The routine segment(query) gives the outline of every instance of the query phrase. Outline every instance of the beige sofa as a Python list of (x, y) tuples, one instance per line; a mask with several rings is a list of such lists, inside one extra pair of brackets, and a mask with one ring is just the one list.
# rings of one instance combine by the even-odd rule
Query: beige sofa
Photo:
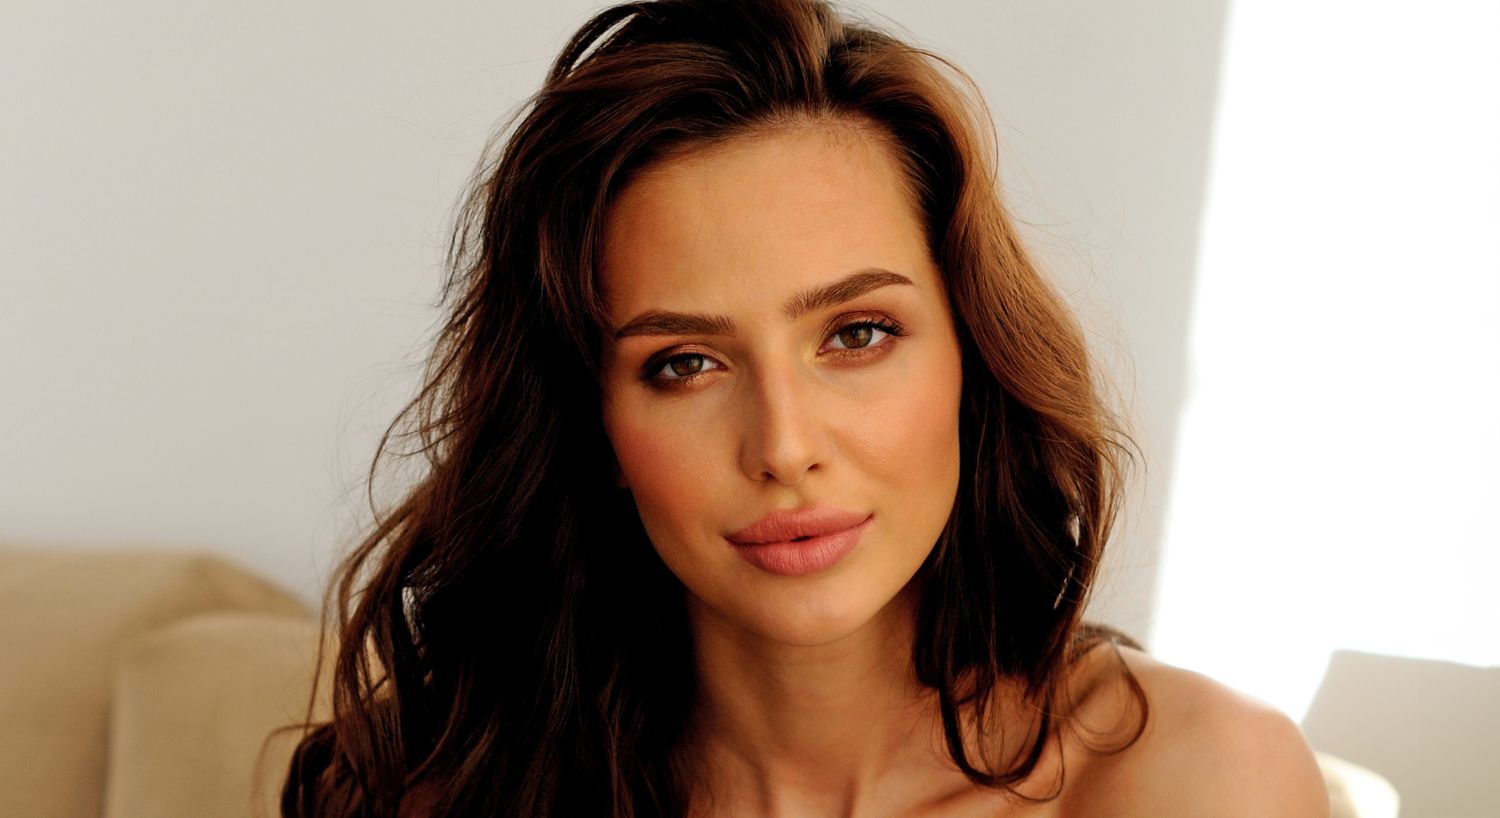
[[(296, 734), (285, 733), (261, 747), (274, 728), (302, 719), (315, 665), (318, 627), (310, 611), (298, 600), (264, 580), (221, 559), (201, 554), (148, 551), (81, 552), (0, 547), (0, 818), (179, 818), (277, 816), (277, 794)], [(1337, 818), (1396, 818), (1395, 793), (1380, 776), (1331, 756), (1319, 754)], [(326, 701), (320, 701), (314, 715), (326, 714)]]
[(263, 741), (274, 727), (302, 719), (317, 651), (317, 622), (303, 603), (267, 582), (220, 559), (200, 554), (147, 551), (84, 552), (0, 547), (0, 818), (155, 818), (276, 815), (277, 792), (295, 737), (291, 732), (268, 744), (259, 775), (255, 766)]

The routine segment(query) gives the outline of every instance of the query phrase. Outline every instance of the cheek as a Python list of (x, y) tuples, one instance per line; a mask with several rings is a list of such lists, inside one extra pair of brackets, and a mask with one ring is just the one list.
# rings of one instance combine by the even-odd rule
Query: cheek
[(904, 538), (918, 546), (918, 552), (924, 558), (937, 540), (952, 513), (960, 481), (959, 417), (962, 387), (961, 368), (956, 350), (949, 365), (933, 370), (921, 387), (911, 389), (902, 408), (905, 421), (900, 439), (902, 451), (889, 478), (907, 504), (909, 512), (905, 520)]
[(957, 351), (944, 350), (941, 354), (910, 357), (911, 366), (889, 373), (878, 396), (868, 400), (848, 436), (861, 451), (855, 458), (877, 472), (882, 483), (906, 496), (951, 495), (956, 488), (958, 464), (958, 420), (962, 383)]
[(621, 470), (648, 531), (683, 528), (690, 520), (689, 510), (704, 508), (705, 480), (700, 469), (694, 466), (704, 460), (703, 446), (708, 442), (695, 432), (649, 421), (646, 412), (626, 406), (606, 409), (605, 425)]

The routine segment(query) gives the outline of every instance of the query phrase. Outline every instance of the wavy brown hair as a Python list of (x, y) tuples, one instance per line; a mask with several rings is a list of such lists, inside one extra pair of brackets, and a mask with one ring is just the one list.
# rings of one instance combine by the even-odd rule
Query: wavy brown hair
[[(611, 450), (601, 422), (600, 353), (607, 320), (597, 278), (604, 220), (613, 196), (642, 168), (671, 155), (801, 120), (848, 120), (874, 129), (892, 145), (918, 202), (928, 241), (949, 295), (963, 354), (960, 485), (950, 519), (916, 578), (921, 590), (912, 660), (919, 681), (936, 690), (951, 759), (978, 786), (1011, 789), (1035, 769), (1045, 743), (1066, 724), (1064, 671), (1100, 641), (1134, 643), (1111, 629), (1082, 622), (1082, 614), (1117, 508), (1130, 444), (1107, 409), (1077, 323), (1027, 255), (998, 195), (995, 139), (987, 111), (963, 74), (941, 59), (813, 0), (660, 0), (609, 7), (588, 21), (557, 57), (542, 87), (490, 151), (455, 229), (442, 301), (447, 311), (420, 393), (387, 430), (371, 468), (371, 482), (392, 439), (418, 440), (425, 473), (341, 564), (324, 616), (338, 619), (332, 719), (303, 735), (284, 784), (284, 816), (394, 815), (661, 816), (686, 815), (693, 772), (683, 761), (697, 690), (682, 587), (652, 549), (627, 493), (612, 490)], [(964, 719), (984, 719), (1001, 683), (1017, 683), (1040, 720), (1034, 742), (1008, 769), (977, 764), (964, 745)], [(1124, 669), (1142, 708), (1133, 744), (1148, 718), (1143, 689)]]

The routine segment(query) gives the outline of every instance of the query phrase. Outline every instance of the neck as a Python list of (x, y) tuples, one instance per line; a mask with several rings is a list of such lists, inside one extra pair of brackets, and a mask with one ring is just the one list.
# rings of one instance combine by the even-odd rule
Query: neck
[(862, 816), (911, 813), (908, 807), (938, 794), (973, 788), (951, 762), (943, 747), (935, 692), (923, 688), (916, 680), (911, 656), (915, 629), (915, 594), (910, 586), (864, 627), (831, 643), (807, 646), (780, 644), (738, 628), (692, 601), (689, 605), (699, 672), (700, 701), (695, 718), (694, 764), (701, 770), (699, 792), (709, 794), (714, 811), (728, 814)]

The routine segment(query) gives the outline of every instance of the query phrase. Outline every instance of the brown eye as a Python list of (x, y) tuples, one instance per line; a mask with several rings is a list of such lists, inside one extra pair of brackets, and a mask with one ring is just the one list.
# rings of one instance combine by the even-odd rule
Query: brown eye
[[(853, 352), (880, 347), (890, 343), (889, 338), (898, 337), (905, 334), (903, 330), (893, 322), (883, 320), (879, 321), (867, 320), (846, 324), (835, 332), (832, 337), (839, 345), (834, 351)], [(877, 332), (888, 338), (876, 337)]]
[(867, 346), (873, 337), (874, 331), (873, 325), (859, 324), (842, 330), (837, 334), (843, 342), (846, 348), (861, 348)]
[(686, 353), (658, 360), (648, 365), (642, 373), (642, 379), (648, 383), (654, 383), (662, 385), (674, 386), (681, 382), (692, 380), (701, 374), (712, 371), (716, 368), (707, 354)]
[(676, 376), (685, 377), (698, 373), (704, 368), (704, 357), (700, 355), (688, 355), (675, 358), (668, 361), (666, 365)]

